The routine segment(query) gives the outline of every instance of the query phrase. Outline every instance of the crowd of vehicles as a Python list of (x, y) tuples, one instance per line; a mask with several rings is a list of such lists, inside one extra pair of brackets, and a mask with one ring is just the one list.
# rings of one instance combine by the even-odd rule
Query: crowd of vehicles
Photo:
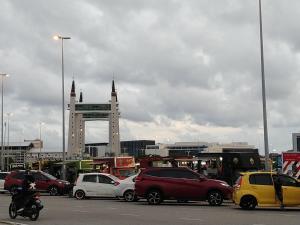
[[(88, 163), (93, 169), (83, 173), (79, 173), (74, 184), (59, 179), (45, 172), (34, 170), (29, 171), (35, 179), (36, 190), (39, 192), (47, 192), (51, 195), (61, 195), (69, 192), (70, 196), (80, 200), (97, 197), (121, 198), (128, 202), (137, 201), (144, 198), (151, 205), (156, 205), (168, 201), (173, 200), (181, 203), (191, 201), (207, 201), (210, 206), (221, 206), (224, 200), (228, 200), (239, 206), (243, 209), (253, 209), (256, 207), (278, 207), (281, 203), (285, 206), (300, 206), (300, 182), (293, 177), (283, 173), (262, 171), (258, 168), (260, 164), (258, 158), (253, 157), (253, 155), (225, 154), (213, 155), (213, 158), (208, 155), (203, 155), (200, 157), (173, 159), (169, 157), (150, 157), (140, 160), (140, 169), (134, 173), (131, 160), (126, 160), (118, 164), (114, 157), (102, 161)], [(18, 170), (10, 172), (0, 172), (0, 192), (1, 189), (11, 192), (12, 196), (12, 203), (9, 211), (12, 219), (19, 215), (35, 220), (39, 215), (40, 206), (36, 206), (39, 201), (39, 194), (32, 195), (31, 207), (25, 209), (21, 212), (16, 212), (14, 204), (14, 197), (24, 178), (25, 170)], [(274, 187), (275, 179), (279, 177), (282, 182), (282, 189), (283, 203), (276, 196), (276, 191)], [(126, 173), (119, 172), (126, 169)], [(297, 167), (296, 171), (295, 175), (299, 172)], [(296, 165), (299, 166), (297, 161)]]

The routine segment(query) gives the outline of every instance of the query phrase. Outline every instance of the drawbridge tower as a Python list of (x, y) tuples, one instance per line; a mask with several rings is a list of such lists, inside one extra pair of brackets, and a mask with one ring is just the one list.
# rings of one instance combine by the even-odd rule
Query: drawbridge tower
[(68, 158), (82, 158), (85, 148), (85, 121), (109, 121), (109, 145), (110, 153), (116, 156), (120, 155), (120, 145), (119, 122), (119, 115), (120, 117), (118, 100), (114, 80), (112, 82), (111, 100), (107, 103), (83, 103), (83, 95), (81, 91), (79, 101), (76, 101), (75, 82), (73, 79), (70, 96), (69, 113), (69, 122), (68, 145), (68, 149), (67, 154)]

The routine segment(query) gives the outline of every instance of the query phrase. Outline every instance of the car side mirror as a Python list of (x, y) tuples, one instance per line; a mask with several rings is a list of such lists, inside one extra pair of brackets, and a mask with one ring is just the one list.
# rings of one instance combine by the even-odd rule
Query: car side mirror
[(201, 177), (199, 177), (199, 181), (201, 182), (205, 180), (205, 178)]

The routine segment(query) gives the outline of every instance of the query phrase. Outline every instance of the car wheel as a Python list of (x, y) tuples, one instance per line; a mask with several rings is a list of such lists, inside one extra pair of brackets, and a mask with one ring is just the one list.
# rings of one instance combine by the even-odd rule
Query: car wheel
[(220, 206), (223, 202), (223, 195), (220, 191), (216, 190), (212, 190), (214, 191), (210, 191), (208, 194), (208, 201), (211, 206)]
[(247, 210), (251, 210), (255, 209), (255, 208), (257, 205), (257, 201), (255, 197), (251, 196), (246, 196), (242, 197), (242, 198), (240, 202), (240, 207), (243, 209)]
[(78, 190), (74, 193), (76, 194), (74, 195), (77, 200), (83, 200), (85, 197), (85, 192), (82, 190)]
[(54, 186), (51, 186), (49, 189), (49, 193), (51, 196), (55, 196), (58, 195), (59, 192), (58, 187)]
[(152, 205), (156, 205), (160, 204), (163, 200), (161, 192), (157, 190), (150, 190), (147, 195), (147, 198), (148, 204)]
[(130, 202), (132, 202), (136, 200), (136, 196), (133, 190), (127, 190), (124, 194), (123, 196), (125, 200), (125, 201)]

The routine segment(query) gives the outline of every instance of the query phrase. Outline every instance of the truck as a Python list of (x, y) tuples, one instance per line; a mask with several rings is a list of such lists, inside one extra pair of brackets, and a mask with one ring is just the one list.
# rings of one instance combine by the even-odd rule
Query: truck
[(92, 165), (93, 167), (93, 171), (101, 172), (106, 173), (112, 174), (120, 179), (124, 179), (136, 173), (135, 161), (134, 157), (128, 156), (120, 156), (116, 157), (105, 157), (97, 158), (93, 159)]
[(287, 174), (299, 180), (300, 178), (300, 152), (283, 152), (281, 158), (282, 156), (282, 172), (283, 174)]

